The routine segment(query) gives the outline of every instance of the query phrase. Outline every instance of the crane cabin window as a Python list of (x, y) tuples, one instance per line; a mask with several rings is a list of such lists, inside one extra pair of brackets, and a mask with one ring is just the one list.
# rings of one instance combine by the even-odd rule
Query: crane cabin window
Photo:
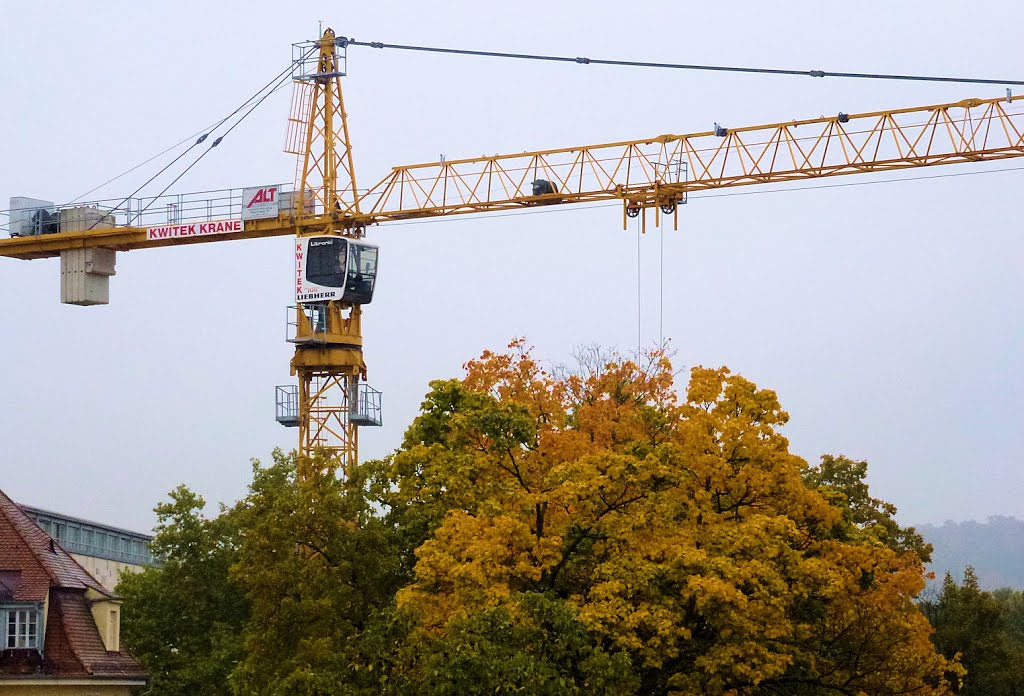
[(360, 242), (352, 242), (349, 247), (348, 274), (344, 297), (345, 301), (357, 304), (367, 304), (371, 302), (374, 289), (377, 270), (378, 247)]
[(348, 240), (338, 237), (314, 238), (308, 242), (306, 279), (312, 283), (322, 286), (341, 288), (345, 286), (348, 251)]
[(368, 304), (373, 298), (378, 264), (378, 247), (361, 240), (335, 236), (317, 236), (304, 238), (297, 252), (296, 259), (298, 278), (296, 289), (296, 298), (299, 303), (341, 301), (354, 304)]

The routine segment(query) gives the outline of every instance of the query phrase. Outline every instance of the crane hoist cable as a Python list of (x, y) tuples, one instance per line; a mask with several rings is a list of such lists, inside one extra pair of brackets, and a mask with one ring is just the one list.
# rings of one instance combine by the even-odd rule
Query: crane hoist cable
[(360, 41), (345, 37), (338, 37), (337, 42), (340, 47), (359, 46), (381, 49), (390, 49), (460, 55), (491, 57), (538, 61), (574, 63), (585, 65), (593, 64), (626, 67), (636, 67), (701, 71), (728, 72), (812, 77), (818, 78), (831, 77), (878, 80), (915, 81), (1016, 86), (1024, 86), (1024, 80), (1009, 80), (967, 77), (834, 71), (764, 68), (736, 66), (689, 64), (579, 57), (448, 48)]
[(636, 294), (637, 312), (637, 364), (639, 365), (641, 361), (642, 349), (642, 280), (641, 269), (641, 222), (639, 216), (635, 221), (636, 232), (637, 274)]
[(665, 215), (660, 218), (659, 231), (659, 329), (659, 341), (658, 346), (660, 350), (665, 350), (664, 329), (664, 233)]

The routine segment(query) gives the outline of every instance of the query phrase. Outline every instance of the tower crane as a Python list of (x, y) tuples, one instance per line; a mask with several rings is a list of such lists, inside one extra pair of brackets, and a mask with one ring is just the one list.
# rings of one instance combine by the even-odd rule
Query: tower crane
[(293, 235), (296, 301), (289, 339), (295, 346), (290, 369), (298, 384), (277, 388), (277, 420), (298, 429), (298, 451), (305, 456), (325, 448), (343, 472), (357, 462), (359, 427), (381, 425), (380, 394), (368, 386), (361, 325), (363, 307), (372, 301), (378, 266), (378, 247), (366, 241), (367, 228), (391, 221), (603, 201), (621, 201), (623, 226), (632, 217), (645, 227), (649, 213), (658, 225), (666, 215), (678, 226), (679, 207), (691, 192), (961, 163), (990, 161), (1024, 156), (1024, 116), (1008, 108), (1024, 96), (958, 102), (739, 127), (716, 126), (709, 132), (661, 135), (626, 141), (398, 166), (367, 189), (358, 188), (342, 88), (348, 40), (329, 29), (318, 40), (295, 45), (292, 74), (294, 88), (287, 149), (298, 156), (294, 188), (276, 185), (228, 191), (221, 197), (178, 195), (159, 210), (131, 203), (110, 210), (83, 204), (60, 206), (34, 199), (12, 198), (9, 238), (0, 239), (0, 256), (20, 259), (61, 258), (61, 301), (81, 305), (106, 304), (117, 251)]

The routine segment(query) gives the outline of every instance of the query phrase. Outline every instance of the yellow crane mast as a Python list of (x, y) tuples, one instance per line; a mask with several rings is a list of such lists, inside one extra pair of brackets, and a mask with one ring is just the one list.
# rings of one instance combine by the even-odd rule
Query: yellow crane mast
[[(342, 469), (358, 460), (358, 425), (380, 425), (379, 403), (366, 403), (375, 394), (359, 381), (366, 378), (366, 366), (363, 358), (361, 324), (362, 303), (356, 299), (372, 300), (372, 287), (376, 274), (376, 248), (328, 239), (304, 242), (296, 239), (296, 300), (317, 292), (304, 292), (303, 281), (309, 278), (311, 253), (331, 254), (336, 262), (340, 257), (336, 247), (346, 250), (337, 270), (345, 286), (351, 262), (372, 261), (372, 269), (356, 268), (357, 273), (367, 269), (370, 285), (368, 297), (356, 298), (335, 292), (325, 303), (321, 298), (296, 306), (292, 375), (298, 377), (297, 391), (278, 387), (278, 419), (288, 425), (298, 425), (300, 453), (308, 455), (318, 448), (329, 449)], [(291, 150), (300, 157), (296, 210), (322, 214), (306, 231), (329, 237), (335, 235), (355, 239), (365, 236), (365, 226), (357, 221), (360, 211), (358, 191), (341, 85), (342, 70), (333, 31), (328, 28), (316, 49), (315, 71), (296, 70), (291, 125), (305, 137), (289, 139), (302, 142), (301, 148)], [(365, 257), (357, 260), (357, 248)]]
[(294, 61), (294, 89), (287, 150), (297, 153), (296, 187), (264, 186), (231, 193), (217, 202), (179, 197), (157, 216), (141, 208), (108, 211), (86, 205), (55, 207), (33, 199), (12, 199), (11, 238), (0, 239), (0, 256), (21, 259), (61, 257), (62, 302), (102, 305), (117, 251), (285, 235), (295, 236), (296, 299), (291, 370), (298, 384), (278, 389), (278, 421), (298, 428), (300, 454), (327, 449), (343, 472), (358, 460), (358, 427), (381, 425), (379, 393), (367, 386), (361, 327), (362, 306), (372, 300), (377, 268), (378, 248), (365, 241), (366, 227), (390, 221), (611, 200), (621, 201), (624, 227), (628, 218), (669, 215), (677, 225), (679, 208), (690, 192), (960, 163), (993, 161), (1024, 155), (1024, 116), (1010, 107), (1024, 97), (964, 100), (960, 102), (738, 127), (715, 126), (711, 131), (679, 135), (669, 134), (620, 142), (398, 166), (363, 193), (358, 189), (342, 91), (346, 40), (329, 29)]

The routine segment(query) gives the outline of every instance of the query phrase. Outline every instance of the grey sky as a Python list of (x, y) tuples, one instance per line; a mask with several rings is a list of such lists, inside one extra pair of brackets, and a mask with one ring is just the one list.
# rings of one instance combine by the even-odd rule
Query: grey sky
[[(664, 326), (681, 366), (724, 364), (777, 393), (793, 419), (786, 430), (795, 452), (813, 461), (824, 451), (869, 459), (874, 493), (897, 504), (908, 522), (1024, 514), (1021, 501), (1024, 395), (1023, 237), (1018, 227), (1021, 172), (973, 173), (1024, 166), (1012, 159), (1004, 164), (924, 169), (913, 175), (969, 174), (922, 181), (869, 185), (887, 177), (859, 176), (828, 180), (835, 188), (694, 199), (683, 211), (681, 232), (664, 234)], [(318, 23), (363, 40), (618, 58), (824, 69), (1022, 77), (1022, 3), (925, 1), (689, 3), (592, 0), (585, 2), (198, 3), (3, 3), (0, 203), (17, 194), (65, 202), (228, 113), (287, 64), (294, 41), (315, 38)], [(249, 478), (249, 459), (294, 446), (295, 434), (273, 421), (273, 387), (289, 381), (284, 309), (292, 300), (290, 242), (283, 238), (119, 254), (108, 307), (84, 308), (59, 305), (59, 261), (0, 261), (0, 368), (5, 396), (0, 402), (0, 488), (25, 503), (141, 530), (153, 525), (152, 506), (183, 481), (212, 501), (237, 499)], [(395, 164), (705, 130), (717, 121), (730, 126), (1001, 95), (1001, 88), (687, 73), (433, 56), (352, 48), (345, 90), (360, 184), (374, 182)], [(618, 208), (563, 208), (543, 214), (386, 225), (369, 232), (382, 249), (381, 276), (364, 328), (371, 384), (384, 392), (385, 428), (362, 430), (363, 457), (381, 456), (397, 446), (431, 379), (456, 375), (465, 360), (524, 335), (548, 361), (566, 361), (574, 345), (595, 342), (628, 350), (636, 343), (637, 238), (622, 229)], [(295, 160), (282, 152), (289, 95), (284, 89), (270, 99), (177, 186), (180, 192), (292, 181)], [(659, 234), (640, 239), (643, 342), (658, 340)], [(127, 195), (141, 179), (129, 176), (95, 196)]]

